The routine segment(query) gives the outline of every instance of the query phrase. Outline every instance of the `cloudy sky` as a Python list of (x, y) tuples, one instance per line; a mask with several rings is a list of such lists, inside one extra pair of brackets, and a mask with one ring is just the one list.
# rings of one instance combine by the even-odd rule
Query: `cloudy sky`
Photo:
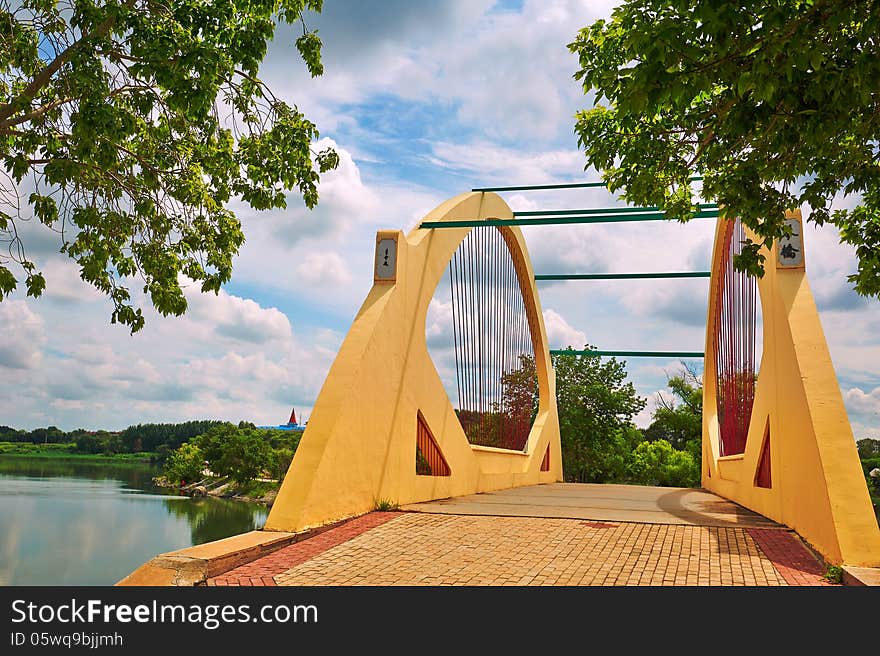
[[(311, 212), (292, 194), (287, 210), (268, 213), (241, 211), (247, 241), (237, 260), (233, 281), (218, 296), (189, 293), (190, 310), (183, 318), (163, 318), (148, 310), (146, 328), (135, 336), (109, 322), (110, 302), (80, 282), (76, 268), (59, 255), (51, 233), (32, 235), (27, 245), (43, 267), (49, 285), (38, 302), (18, 294), (0, 304), (0, 423), (22, 428), (45, 426), (121, 429), (132, 423), (214, 418), (270, 424), (285, 422), (292, 406), (307, 418), (333, 357), (370, 285), (375, 230), (411, 228), (438, 203), (471, 187), (597, 180), (596, 171), (586, 171), (573, 131), (573, 113), (590, 104), (572, 77), (577, 63), (566, 47), (580, 27), (609, 14), (615, 2), (563, 0), (326, 0), (324, 13), (306, 17), (324, 41), (325, 76), (311, 80), (294, 49), (295, 28), (279, 28), (262, 73), (275, 92), (303, 110), (319, 127), (323, 143), (335, 146), (341, 157), (340, 169), (323, 177), (319, 207)], [(703, 350), (708, 282), (701, 280), (541, 283), (541, 300), (551, 344), (634, 350)], [(846, 275), (856, 270), (852, 249), (840, 245), (832, 228), (806, 229), (808, 272), (856, 437), (880, 435), (880, 302), (863, 300), (847, 288)], [(686, 225), (655, 223), (626, 225), (525, 228), (536, 273), (706, 270), (710, 257), (713, 222), (705, 219)], [(604, 190), (504, 194), (513, 209), (611, 206), (617, 202)], [(678, 361), (635, 359), (627, 364), (640, 395), (653, 399)], [(438, 290), (427, 329), (442, 334), (445, 289)], [(655, 403), (651, 401), (637, 422), (646, 426)], [(440, 349), (437, 368), (448, 370), (448, 355)]]

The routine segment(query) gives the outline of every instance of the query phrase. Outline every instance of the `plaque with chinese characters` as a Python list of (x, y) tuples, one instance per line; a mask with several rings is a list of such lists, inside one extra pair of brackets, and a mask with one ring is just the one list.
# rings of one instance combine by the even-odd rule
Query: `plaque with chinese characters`
[(397, 254), (398, 238), (399, 232), (385, 231), (377, 232), (374, 275), (374, 282), (395, 282), (397, 277)]
[(803, 226), (800, 217), (790, 216), (785, 220), (786, 225), (790, 228), (792, 234), (779, 240), (777, 244), (777, 268), (795, 268), (804, 269), (804, 261)]

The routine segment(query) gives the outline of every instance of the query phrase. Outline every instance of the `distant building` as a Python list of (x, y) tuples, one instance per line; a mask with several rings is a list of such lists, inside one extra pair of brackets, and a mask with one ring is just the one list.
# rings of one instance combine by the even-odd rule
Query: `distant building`
[(292, 430), (301, 431), (305, 430), (307, 422), (300, 424), (296, 421), (295, 406), (292, 410), (290, 417), (287, 423), (275, 426), (258, 426), (257, 428), (263, 429), (286, 430)]

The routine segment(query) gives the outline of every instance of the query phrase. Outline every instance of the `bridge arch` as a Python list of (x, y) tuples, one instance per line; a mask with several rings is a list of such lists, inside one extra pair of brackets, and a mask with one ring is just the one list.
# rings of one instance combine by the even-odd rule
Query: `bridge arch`
[[(469, 232), (484, 228), (470, 226), (442, 229), (416, 227), (406, 236), (400, 231), (381, 231), (377, 234), (374, 282), (340, 349), (316, 401), (310, 420), (266, 523), (268, 530), (299, 531), (374, 509), (381, 501), (403, 504), (519, 486), (562, 480), (561, 452), (553, 370), (531, 264), (522, 232), (516, 227), (498, 226), (513, 262), (531, 332), (538, 386), (538, 410), (523, 451), (470, 445), (426, 346), (425, 324), (429, 304), (448, 264)], [(491, 227), (493, 219), (513, 219), (513, 212), (498, 194), (488, 192), (467, 192), (442, 203), (425, 217), (425, 222), (480, 221)], [(418, 453), (429, 463), (430, 475), (416, 471)]]

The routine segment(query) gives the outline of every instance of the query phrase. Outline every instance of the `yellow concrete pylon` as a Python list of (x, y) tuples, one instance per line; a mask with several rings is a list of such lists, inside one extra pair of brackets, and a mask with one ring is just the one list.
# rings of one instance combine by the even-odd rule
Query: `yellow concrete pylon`
[[(425, 327), (428, 305), (453, 254), (472, 228), (415, 229), (405, 236), (399, 231), (380, 231), (377, 236), (374, 283), (344, 341), (324, 383), (299, 446), (266, 522), (266, 530), (299, 531), (370, 511), (382, 500), (403, 504), (518, 486), (563, 480), (554, 377), (533, 272), (521, 230), (505, 226), (501, 230), (515, 266), (532, 335), (539, 390), (539, 408), (524, 453), (469, 444), (427, 348)], [(485, 220), (513, 218), (511, 208), (495, 193), (465, 193), (443, 203), (426, 216), (425, 221)], [(450, 468), (448, 477), (416, 475), (416, 439), (420, 415)], [(549, 470), (541, 471), (549, 445)]]
[[(757, 378), (754, 401), (744, 453), (720, 457), (715, 356), (716, 307), (720, 301), (725, 221), (719, 218), (713, 256), (707, 324), (704, 377), (702, 486), (794, 529), (831, 563), (859, 566), (880, 566), (880, 532), (871, 504), (853, 435), (815, 304), (806, 276), (801, 212), (797, 210), (786, 215), (794, 229), (798, 257), (781, 258), (779, 241), (765, 255), (765, 275), (757, 281), (763, 318), (763, 351)], [(766, 438), (769, 442), (771, 487), (760, 487), (755, 480)]]

